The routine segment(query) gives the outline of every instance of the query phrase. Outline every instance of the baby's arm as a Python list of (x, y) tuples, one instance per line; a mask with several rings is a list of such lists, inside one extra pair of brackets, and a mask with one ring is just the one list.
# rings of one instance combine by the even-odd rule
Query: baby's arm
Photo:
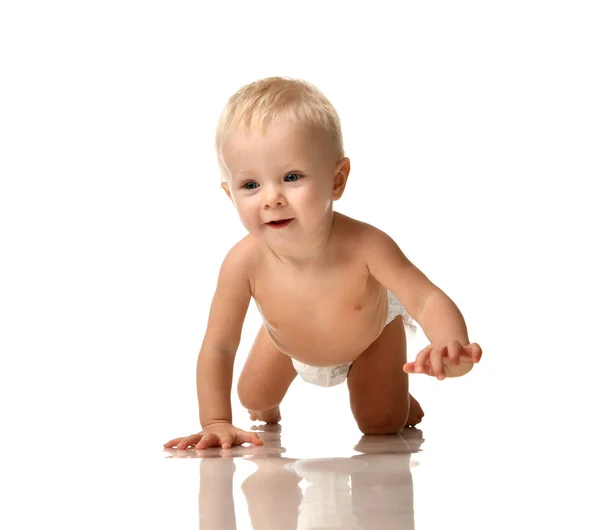
[(234, 359), (239, 345), (243, 324), (251, 296), (250, 283), (250, 266), (252, 258), (252, 247), (246, 237), (233, 247), (225, 257), (220, 270), (216, 290), (211, 305), (206, 332), (197, 360), (197, 390), (200, 421), (202, 428), (201, 432), (167, 442), (164, 446), (185, 449), (191, 445), (199, 449), (215, 446), (227, 448), (247, 442), (262, 445), (262, 441), (257, 434), (244, 431), (232, 426), (231, 390)]
[[(375, 279), (396, 296), (407, 311), (421, 326), (432, 345), (442, 346), (456, 340), (463, 346), (467, 346), (469, 342), (466, 325), (463, 316), (452, 300), (438, 287), (429, 280), (404, 254), (392, 238), (384, 232), (370, 225), (365, 225), (361, 248), (364, 253), (364, 258), (370, 273)], [(451, 377), (463, 375), (472, 368), (474, 362), (461, 355), (457, 365), (445, 363), (445, 375)]]
[(249, 274), (249, 260), (251, 256), (248, 239), (242, 239), (227, 254), (220, 269), (216, 290), (211, 305), (206, 332), (197, 361), (197, 392), (201, 427), (214, 423), (232, 422), (231, 397), (233, 366), (235, 357), (240, 340), (242, 328), (251, 297)]

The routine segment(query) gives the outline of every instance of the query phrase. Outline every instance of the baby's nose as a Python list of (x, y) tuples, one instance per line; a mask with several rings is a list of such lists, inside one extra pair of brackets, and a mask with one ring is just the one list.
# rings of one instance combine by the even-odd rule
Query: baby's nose
[(269, 207), (280, 206), (284, 204), (286, 200), (279, 187), (272, 187), (265, 190), (263, 202), (265, 207)]

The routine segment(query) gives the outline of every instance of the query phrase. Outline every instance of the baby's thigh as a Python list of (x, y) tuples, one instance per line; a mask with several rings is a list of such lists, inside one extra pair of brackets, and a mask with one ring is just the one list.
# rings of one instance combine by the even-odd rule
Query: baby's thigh
[(380, 336), (354, 362), (348, 376), (348, 385), (352, 412), (361, 430), (375, 433), (382, 429), (400, 430), (404, 426), (409, 408), (408, 374), (403, 371), (403, 367), (406, 362), (406, 336), (402, 319), (398, 317), (384, 328)]
[(237, 387), (239, 399), (243, 406), (251, 410), (261, 411), (268, 410), (280, 404), (297, 373), (292, 364), (292, 359), (278, 350), (273, 343), (263, 324), (259, 330), (256, 338), (240, 375)]

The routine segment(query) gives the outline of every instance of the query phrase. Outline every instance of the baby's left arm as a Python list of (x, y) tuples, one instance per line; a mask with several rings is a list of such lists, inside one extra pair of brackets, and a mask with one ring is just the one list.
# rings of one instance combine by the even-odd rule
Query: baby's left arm
[(449, 297), (426, 277), (404, 254), (392, 238), (384, 232), (366, 223), (361, 246), (369, 272), (378, 282), (393, 293), (411, 316), (420, 324), (431, 344), (417, 355), (414, 363), (407, 363), (403, 369), (409, 373), (424, 373), (443, 379), (447, 376), (454, 377), (466, 374), (481, 357), (481, 349), (477, 343), (470, 344), (465, 321), (459, 309)]

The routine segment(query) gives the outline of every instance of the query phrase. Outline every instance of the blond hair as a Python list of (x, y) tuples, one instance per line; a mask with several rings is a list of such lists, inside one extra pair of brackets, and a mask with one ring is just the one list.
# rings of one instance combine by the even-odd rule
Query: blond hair
[(246, 131), (259, 129), (262, 133), (274, 118), (282, 116), (291, 118), (299, 122), (311, 124), (321, 128), (331, 134), (338, 159), (344, 158), (343, 141), (340, 120), (336, 110), (319, 89), (304, 80), (285, 77), (270, 77), (255, 81), (240, 88), (228, 101), (218, 121), (215, 142), (219, 165), (223, 177), (227, 173), (223, 162), (221, 152), (223, 144), (230, 133), (240, 126)]

